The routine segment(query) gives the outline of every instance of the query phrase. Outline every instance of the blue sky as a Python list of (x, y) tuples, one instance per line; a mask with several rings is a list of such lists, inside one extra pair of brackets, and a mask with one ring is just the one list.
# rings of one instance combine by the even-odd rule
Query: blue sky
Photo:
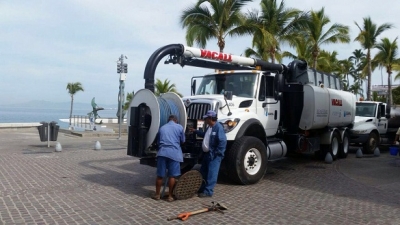
[[(75, 101), (89, 103), (94, 96), (98, 104), (117, 104), (119, 83), (119, 76), (116, 72), (116, 62), (122, 53), (127, 56), (128, 72), (125, 84), (125, 92), (137, 91), (144, 88), (143, 72), (149, 56), (158, 48), (173, 43), (185, 43), (185, 32), (179, 23), (179, 18), (183, 10), (197, 1), (193, 0), (154, 0), (150, 1), (128, 0), (113, 1), (109, 0), (67, 0), (63, 1), (45, 0), (1, 0), (0, 5), (0, 58), (0, 91), (0, 105), (20, 103), (35, 100), (62, 102), (71, 101), (66, 89), (67, 82), (82, 82), (85, 91), (75, 95)], [(362, 24), (362, 18), (369, 16), (379, 25), (385, 22), (391, 23), (396, 27), (381, 35), (392, 40), (399, 34), (400, 25), (398, 13), (400, 1), (396, 0), (377, 1), (373, 0), (304, 0), (300, 3), (296, 0), (286, 0), (286, 5), (307, 11), (312, 9), (317, 10), (323, 7), (333, 23), (340, 23), (349, 26), (352, 41), (359, 32), (354, 22)], [(163, 80), (169, 78), (177, 87), (178, 91), (185, 95), (189, 95), (191, 77), (211, 72), (209, 70), (160, 64), (155, 77)], [(251, 45), (250, 37), (228, 38), (224, 52), (238, 55), (242, 54), (245, 48)], [(352, 51), (361, 47), (356, 41), (346, 44), (321, 46), (328, 51), (337, 50), (340, 59), (348, 58)], [(381, 72), (377, 70), (374, 73), (373, 84), (381, 84)], [(212, 50), (218, 50), (215, 40), (211, 40), (206, 48)], [(259, 0), (250, 4), (246, 9), (258, 8)], [(387, 84), (387, 75), (383, 70), (383, 83)], [(284, 51), (291, 49), (283, 47)]]

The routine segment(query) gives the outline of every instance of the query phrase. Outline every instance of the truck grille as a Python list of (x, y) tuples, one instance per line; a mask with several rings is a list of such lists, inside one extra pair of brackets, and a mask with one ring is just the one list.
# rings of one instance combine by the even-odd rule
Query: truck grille
[(188, 119), (200, 119), (202, 120), (204, 115), (206, 114), (208, 110), (211, 110), (211, 105), (207, 103), (193, 103), (189, 105), (186, 110), (187, 112)]

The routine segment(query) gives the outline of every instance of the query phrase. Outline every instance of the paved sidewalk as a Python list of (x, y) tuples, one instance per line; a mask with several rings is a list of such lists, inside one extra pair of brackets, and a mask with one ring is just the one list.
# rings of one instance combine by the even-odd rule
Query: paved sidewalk
[[(370, 157), (356, 158), (354, 152), (349, 154), (348, 158), (336, 161), (332, 164), (326, 164), (306, 156), (294, 157), (270, 163), (268, 171), (264, 179), (255, 185), (244, 186), (231, 184), (221, 173), (213, 198), (202, 199), (195, 197), (190, 199), (170, 202), (153, 200), (149, 197), (154, 192), (155, 168), (140, 165), (138, 159), (126, 155), (127, 135), (123, 135), (120, 141), (115, 137), (80, 137), (59, 133), (58, 141), (62, 146), (62, 152), (54, 152), (55, 141), (49, 149), (46, 142), (40, 142), (37, 130), (25, 128), (14, 130), (0, 129), (0, 224), (184, 224), (336, 224), (400, 224), (400, 158), (392, 156), (387, 152), (382, 152), (380, 157)], [(212, 212), (191, 216), (186, 222), (176, 220), (167, 222), (167, 218), (178, 215), (179, 213), (201, 209), (203, 203), (208, 204), (212, 201), (218, 201), (229, 208), (224, 214)], [(101, 142), (101, 150), (94, 150), (96, 140)]]

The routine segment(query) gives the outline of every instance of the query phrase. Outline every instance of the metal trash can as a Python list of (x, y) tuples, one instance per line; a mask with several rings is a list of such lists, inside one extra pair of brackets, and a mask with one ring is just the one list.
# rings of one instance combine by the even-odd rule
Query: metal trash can
[(57, 122), (53, 121), (51, 121), (50, 124), (50, 141), (57, 141), (58, 134), (59, 130), (59, 125), (57, 125)]
[(37, 127), (38, 129), (40, 140), (42, 142), (48, 141), (47, 140), (48, 134), (48, 123), (43, 121), (39, 123), (43, 125)]

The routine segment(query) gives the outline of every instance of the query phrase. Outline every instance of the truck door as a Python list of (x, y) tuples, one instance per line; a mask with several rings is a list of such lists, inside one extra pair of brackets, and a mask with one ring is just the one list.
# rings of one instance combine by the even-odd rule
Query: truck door
[(280, 103), (274, 99), (273, 93), (274, 93), (273, 85), (274, 77), (272, 76), (262, 75), (257, 98), (257, 114), (265, 130), (267, 136), (271, 136), (276, 134), (279, 123), (280, 117), (279, 108), (280, 110)]
[(380, 134), (385, 134), (387, 130), (388, 120), (385, 116), (386, 114), (386, 105), (381, 103), (380, 103), (377, 108), (376, 111), (377, 113), (375, 114), (376, 120), (376, 125)]

